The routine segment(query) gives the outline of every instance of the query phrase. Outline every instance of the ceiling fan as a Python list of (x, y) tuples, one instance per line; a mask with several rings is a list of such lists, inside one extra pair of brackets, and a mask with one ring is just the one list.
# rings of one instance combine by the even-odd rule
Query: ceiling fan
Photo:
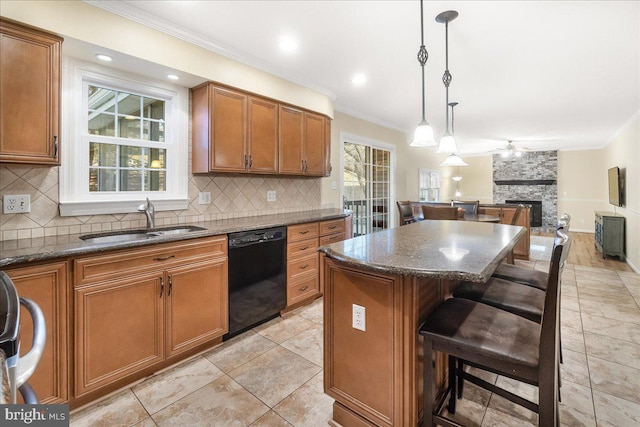
[(502, 157), (507, 158), (515, 156), (516, 157), (521, 157), (525, 153), (531, 151), (531, 149), (524, 147), (516, 147), (511, 140), (507, 140), (508, 144), (505, 148), (499, 148), (494, 151), (495, 153), (499, 153)]

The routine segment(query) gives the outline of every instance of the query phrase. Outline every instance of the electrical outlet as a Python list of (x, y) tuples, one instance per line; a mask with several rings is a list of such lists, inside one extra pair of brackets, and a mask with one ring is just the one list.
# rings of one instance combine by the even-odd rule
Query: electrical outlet
[(276, 191), (274, 190), (269, 190), (271, 191), (267, 191), (267, 201), (270, 202), (275, 202), (276, 200)]
[(199, 195), (199, 204), (202, 205), (207, 204), (211, 204), (211, 193), (209, 192), (200, 192)]
[(30, 212), (30, 195), (5, 195), (3, 201), (3, 213), (8, 214), (22, 213), (26, 213)]
[(365, 307), (356, 304), (352, 304), (352, 327), (362, 331), (366, 331), (366, 318)]

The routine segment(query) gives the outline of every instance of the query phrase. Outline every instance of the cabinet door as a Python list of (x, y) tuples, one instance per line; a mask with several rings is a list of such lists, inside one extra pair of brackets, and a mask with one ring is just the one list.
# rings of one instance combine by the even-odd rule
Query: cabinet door
[(166, 274), (168, 286), (166, 304), (167, 356), (169, 357), (221, 336), (228, 331), (228, 301), (227, 258), (209, 261), (168, 269)]
[(246, 150), (246, 114), (247, 96), (241, 93), (216, 87), (211, 92), (212, 99), (211, 104), (213, 109), (210, 159), (211, 171), (246, 172), (245, 158)]
[(324, 176), (330, 176), (332, 171), (331, 160), (331, 119), (325, 119), (325, 157), (324, 172)]
[(60, 165), (57, 147), (59, 137), (60, 71), (60, 49), (62, 38), (2, 20), (0, 24), (0, 97), (0, 162)]
[(278, 155), (278, 104), (262, 99), (253, 97), (249, 97), (248, 124), (248, 142), (249, 166), (249, 171), (253, 173), (277, 173)]
[(129, 277), (115, 281), (107, 281), (75, 289), (75, 397), (80, 396), (132, 374), (163, 360), (164, 336), (163, 305), (168, 290), (162, 273)]
[[(527, 228), (527, 232), (518, 242), (514, 247), (513, 254), (517, 259), (524, 259), (528, 260), (530, 255), (530, 208), (526, 208), (522, 210), (517, 222), (517, 225)], [(506, 208), (502, 208), (502, 215), (501, 224), (511, 224), (516, 208), (504, 207)]]
[[(33, 375), (29, 380), (29, 384), (33, 387), (40, 402), (44, 404), (55, 403), (62, 403), (68, 401), (68, 378), (69, 374), (68, 365), (68, 324), (67, 285), (66, 278), (67, 264), (62, 262), (15, 269), (5, 271), (16, 285), (19, 296), (32, 299), (42, 310), (45, 318), (46, 328), (46, 343), (43, 355)], [(33, 332), (33, 325), (30, 316), (26, 310), (22, 307), (20, 325), (21, 355), (26, 354), (31, 348)]]
[(304, 117), (304, 149), (305, 169), (304, 171), (305, 175), (320, 176), (324, 176), (325, 172), (325, 147), (326, 141), (325, 134), (326, 126), (324, 117), (319, 115), (305, 112)]
[(280, 135), (279, 140), (279, 174), (293, 174), (300, 175), (303, 171), (302, 165), (303, 157), (303, 120), (304, 112), (290, 107), (280, 106), (279, 115), (279, 131)]

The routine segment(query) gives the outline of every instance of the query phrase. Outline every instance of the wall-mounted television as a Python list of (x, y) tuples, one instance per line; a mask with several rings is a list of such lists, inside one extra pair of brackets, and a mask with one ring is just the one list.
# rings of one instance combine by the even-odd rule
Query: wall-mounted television
[(615, 206), (623, 206), (623, 199), (622, 184), (620, 175), (620, 171), (619, 167), (613, 167), (608, 170), (608, 181), (609, 199), (609, 203)]

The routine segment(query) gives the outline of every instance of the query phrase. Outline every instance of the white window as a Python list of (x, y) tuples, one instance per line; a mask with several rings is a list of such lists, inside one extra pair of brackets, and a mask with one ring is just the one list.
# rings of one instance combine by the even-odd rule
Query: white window
[(439, 201), (440, 197), (440, 183), (441, 179), (440, 172), (421, 168), (419, 171), (419, 201), (423, 202), (432, 201)]
[(135, 212), (139, 203), (146, 198), (152, 200), (157, 210), (175, 210), (188, 208), (187, 182), (188, 122), (188, 90), (167, 83), (151, 81), (121, 72), (65, 59), (65, 72), (63, 106), (63, 125), (66, 136), (63, 140), (60, 192), (60, 213), (66, 216)]

